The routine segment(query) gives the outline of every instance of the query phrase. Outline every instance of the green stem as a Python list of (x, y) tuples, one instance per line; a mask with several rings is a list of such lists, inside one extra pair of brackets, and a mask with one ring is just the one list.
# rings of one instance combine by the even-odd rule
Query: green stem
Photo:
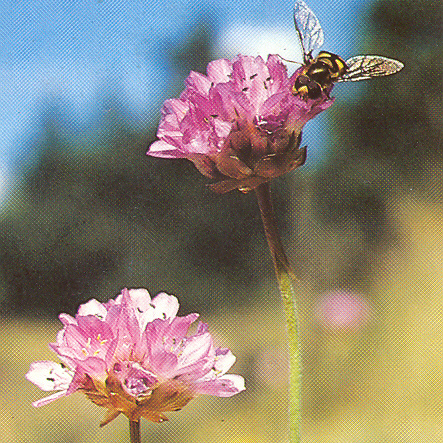
[(130, 420), (129, 422), (130, 426), (130, 442), (133, 443), (141, 443), (140, 424), (140, 420), (134, 421)]
[(275, 269), (280, 292), (282, 298), (287, 330), (289, 347), (289, 409), (290, 431), (290, 443), (300, 443), (301, 391), (301, 360), (299, 344), (297, 317), (297, 309), (295, 293), (291, 281), (293, 274), (287, 257), (284, 250), (276, 223), (272, 201), (270, 187), (269, 183), (265, 183), (256, 188), (256, 193), (264, 228)]

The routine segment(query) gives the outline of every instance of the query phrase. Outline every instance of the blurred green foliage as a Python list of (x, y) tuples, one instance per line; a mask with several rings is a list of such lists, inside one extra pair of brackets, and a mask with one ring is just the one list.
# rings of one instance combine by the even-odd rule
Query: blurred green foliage
[(371, 262), (377, 262), (377, 256), (396, 243), (396, 233), (388, 214), (393, 201), (418, 190), (422, 196), (437, 201), (442, 201), (441, 174), (443, 155), (443, 56), (441, 49), (443, 34), (443, 4), (435, 1), (406, 1), (384, 0), (369, 4), (370, 25), (359, 53), (383, 55), (401, 60), (406, 66), (399, 74), (354, 85), (346, 84), (336, 86), (350, 91), (349, 98), (335, 104), (331, 114), (334, 127), (332, 132), (330, 153), (324, 167), (313, 176), (313, 204), (316, 221), (326, 231), (330, 229), (356, 241), (340, 247), (336, 254), (346, 258), (335, 274), (335, 283), (341, 286), (367, 287), (372, 281), (373, 271)]
[(374, 174), (383, 175), (384, 184), (396, 183), (404, 188), (417, 185), (425, 176), (430, 163), (441, 162), (443, 154), (441, 133), (442, 129), (443, 77), (443, 54), (440, 47), (443, 37), (443, 7), (440, 2), (430, 1), (402, 1), (388, 0), (375, 3), (371, 11), (373, 25), (370, 29), (370, 38), (366, 40), (362, 49), (364, 53), (371, 53), (375, 51), (383, 55), (394, 55), (406, 65), (402, 74), (374, 81), (365, 87), (363, 96), (355, 103), (346, 105), (349, 118), (343, 119), (343, 126), (337, 141), (342, 147), (341, 158), (350, 158), (357, 161), (357, 165), (352, 162), (349, 167), (360, 169), (367, 176), (370, 170)]
[[(248, 256), (251, 243), (261, 236), (260, 218), (252, 195), (241, 199), (238, 195), (216, 196), (206, 188), (206, 182), (188, 161), (165, 161), (147, 157), (146, 150), (155, 137), (157, 114), (149, 119), (145, 128), (138, 131), (132, 128), (130, 118), (115, 98), (105, 97), (101, 108), (109, 110), (96, 129), (80, 134), (70, 127), (61, 106), (48, 104), (42, 113), (42, 131), (28, 151), (38, 153), (37, 162), (25, 173), (23, 183), (12, 198), (0, 221), (0, 273), (3, 291), (3, 307), (7, 312), (25, 315), (48, 314), (53, 315), (63, 311), (74, 312), (79, 303), (92, 297), (107, 298), (120, 291), (122, 285), (147, 287), (154, 292), (167, 288), (172, 292), (189, 294), (184, 302), (193, 307), (197, 302), (212, 306), (223, 302), (224, 293), (230, 293), (230, 300), (237, 303), (243, 297), (237, 286), (247, 291), (254, 267)], [(172, 58), (178, 72), (183, 72), (180, 85), (192, 60), (199, 69), (210, 61), (213, 34), (211, 22), (201, 21), (193, 29), (190, 37)], [(195, 39), (201, 41), (199, 52), (195, 53)]]

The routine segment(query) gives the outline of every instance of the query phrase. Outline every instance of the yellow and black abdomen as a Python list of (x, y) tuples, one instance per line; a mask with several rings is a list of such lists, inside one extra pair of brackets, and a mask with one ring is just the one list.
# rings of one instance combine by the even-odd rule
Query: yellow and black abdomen
[[(340, 56), (325, 51), (321, 51), (318, 55), (314, 61), (315, 63), (321, 65), (324, 69), (328, 70), (329, 75), (332, 82), (337, 79), (347, 71), (347, 66), (344, 60)], [(317, 68), (320, 69), (320, 66)]]
[(329, 87), (347, 71), (347, 66), (344, 60), (337, 55), (322, 50), (317, 57), (309, 62), (305, 67), (305, 68), (295, 81), (293, 88), (294, 94), (298, 94), (307, 99), (307, 98), (314, 99), (319, 98), (324, 90)]

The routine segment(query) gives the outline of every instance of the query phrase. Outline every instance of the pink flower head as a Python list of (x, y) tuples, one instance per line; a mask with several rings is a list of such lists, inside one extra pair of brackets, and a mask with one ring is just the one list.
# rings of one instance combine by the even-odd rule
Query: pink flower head
[(64, 326), (57, 336), (57, 342), (49, 345), (58, 355), (63, 364), (46, 361), (33, 362), (26, 378), (43, 390), (57, 392), (32, 404), (36, 407), (45, 405), (54, 400), (81, 390), (94, 403), (107, 409), (107, 413), (100, 426), (107, 424), (122, 412), (132, 421), (136, 421), (143, 417), (156, 423), (168, 420), (163, 412), (179, 410), (200, 393), (223, 397), (228, 397), (245, 390), (243, 377), (226, 373), (235, 362), (235, 357), (227, 348), (215, 348), (206, 324), (199, 322), (194, 335), (188, 335), (189, 326), (199, 318), (195, 313), (182, 317), (177, 316), (179, 305), (177, 298), (162, 292), (152, 299), (146, 289), (124, 289), (119, 296), (103, 304), (93, 299), (80, 307), (75, 318), (63, 313), (59, 317)]
[(334, 291), (325, 294), (320, 300), (317, 306), (317, 318), (324, 327), (336, 330), (358, 330), (366, 324), (369, 319), (370, 311), (369, 305), (361, 295), (345, 291)]
[(285, 66), (277, 55), (270, 55), (265, 63), (262, 57), (239, 56), (232, 61), (221, 59), (209, 63), (206, 76), (192, 71), (186, 80), (186, 88), (179, 98), (167, 100), (164, 104), (157, 134), (159, 140), (152, 144), (147, 154), (154, 157), (171, 158), (186, 158), (192, 161), (203, 175), (219, 181), (211, 186), (214, 191), (221, 193), (236, 189), (246, 192), (303, 164), (306, 158), (306, 148), (300, 148), (301, 132), (305, 123), (333, 104), (333, 99), (329, 98), (330, 87), (314, 100), (293, 92), (293, 84), (304, 68), (302, 67), (289, 78)]

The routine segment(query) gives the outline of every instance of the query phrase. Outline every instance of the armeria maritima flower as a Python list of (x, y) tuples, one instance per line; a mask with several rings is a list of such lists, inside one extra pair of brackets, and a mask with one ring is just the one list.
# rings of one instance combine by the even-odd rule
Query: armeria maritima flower
[(163, 412), (179, 410), (200, 393), (223, 397), (229, 397), (244, 390), (244, 378), (238, 375), (226, 374), (235, 361), (233, 354), (226, 348), (216, 348), (205, 323), (199, 323), (193, 335), (187, 335), (190, 325), (197, 320), (198, 314), (193, 313), (183, 317), (176, 316), (179, 306), (177, 298), (162, 292), (152, 299), (146, 289), (125, 290), (116, 298), (100, 304), (95, 298), (80, 307), (75, 318), (67, 314), (59, 315), (64, 327), (58, 334), (56, 343), (49, 345), (58, 355), (63, 364), (47, 361), (34, 362), (25, 377), (44, 391), (57, 390), (58, 392), (33, 403), (37, 407), (77, 391), (84, 392), (89, 399), (96, 404), (108, 409), (101, 426), (107, 424), (121, 413), (126, 415), (131, 421), (136, 421), (143, 417), (154, 422), (161, 422), (167, 419)]
[(192, 71), (186, 80), (186, 88), (179, 98), (167, 100), (162, 110), (162, 117), (157, 134), (159, 140), (151, 145), (147, 155), (165, 158), (186, 158), (192, 161), (202, 174), (219, 182), (210, 186), (217, 192), (226, 192), (236, 188), (246, 192), (303, 164), (306, 158), (306, 148), (300, 148), (301, 132), (305, 123), (330, 106), (333, 102), (329, 95), (332, 86), (323, 91), (318, 98), (312, 99), (293, 93), (293, 84), (304, 68), (299, 69), (290, 78), (285, 66), (277, 55), (270, 55), (265, 63), (261, 57), (239, 56), (232, 61), (221, 59), (209, 63), (206, 76)]

